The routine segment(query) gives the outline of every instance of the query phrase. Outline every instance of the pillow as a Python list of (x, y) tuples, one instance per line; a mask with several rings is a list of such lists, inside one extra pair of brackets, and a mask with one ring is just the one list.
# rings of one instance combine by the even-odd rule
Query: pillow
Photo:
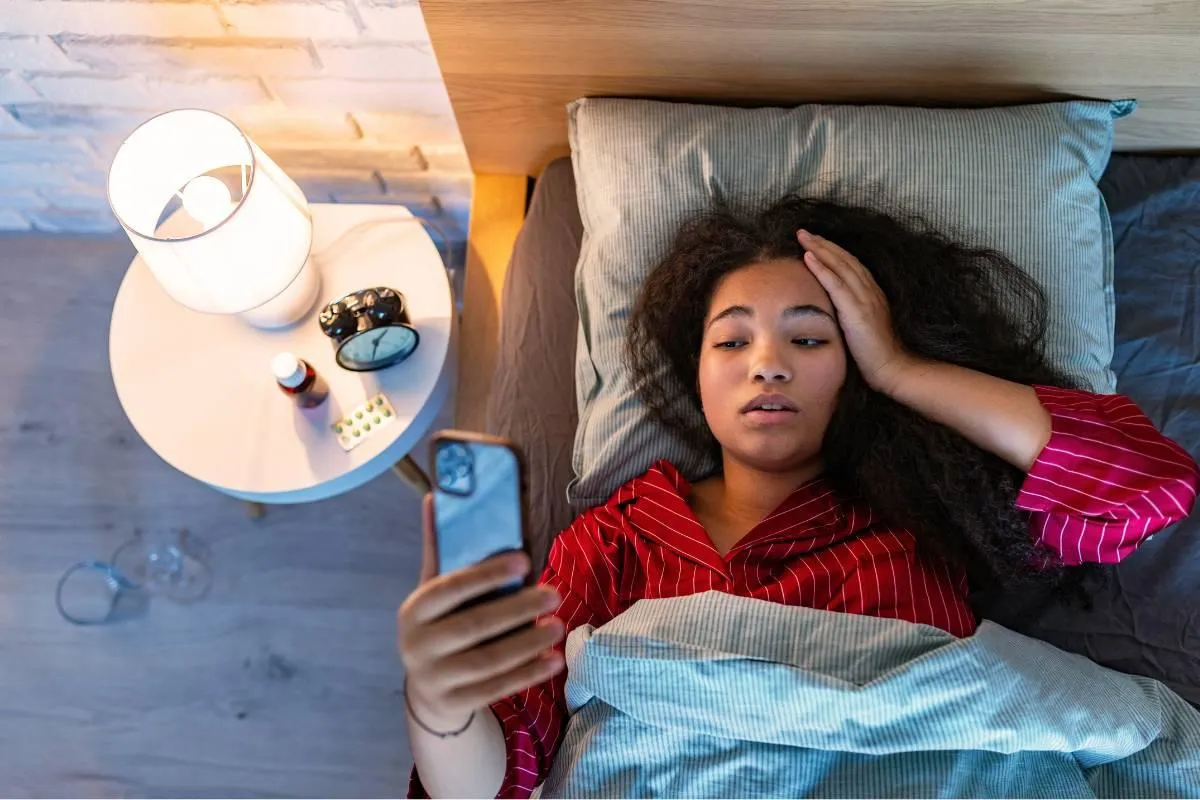
[(1111, 152), (1113, 120), (1132, 112), (1135, 102), (1076, 101), (984, 109), (822, 106), (746, 109), (636, 100), (587, 98), (569, 104), (569, 135), (584, 237), (575, 280), (580, 323), (576, 352), (576, 391), (579, 414), (573, 457), (575, 477), (568, 490), (572, 503), (597, 504), (660, 457), (672, 460), (690, 480), (709, 474), (717, 467), (705, 454), (692, 450), (653, 419), (637, 398), (624, 361), (625, 326), (642, 281), (665, 254), (680, 224), (720, 199), (734, 206), (773, 200), (789, 192), (871, 206), (898, 207), (917, 214), (961, 242), (998, 249), (1026, 269), (1046, 290), (1050, 317), (1046, 352), (1055, 364), (1098, 392), (1111, 392), (1114, 316), (1112, 236), (1108, 216), (1097, 185)]

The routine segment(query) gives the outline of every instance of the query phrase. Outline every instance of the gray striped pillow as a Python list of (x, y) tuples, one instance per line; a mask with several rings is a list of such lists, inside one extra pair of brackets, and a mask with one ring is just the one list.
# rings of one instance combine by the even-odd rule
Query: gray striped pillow
[(576, 387), (579, 416), (573, 459), (575, 478), (567, 491), (572, 503), (597, 504), (660, 457), (672, 460), (690, 480), (711, 473), (715, 465), (657, 424), (638, 400), (624, 363), (625, 325), (642, 281), (664, 254), (681, 222), (721, 199), (735, 206), (775, 199), (790, 191), (867, 205), (900, 205), (964, 242), (995, 248), (1007, 254), (1043, 284), (1049, 303), (1048, 355), (1062, 368), (1102, 393), (1115, 389), (1111, 367), (1114, 328), (1113, 261), (1110, 222), (1097, 184), (1111, 153), (1113, 120), (1133, 111), (1134, 102), (1080, 101), (972, 110), (807, 105), (795, 108), (745, 109), (635, 100), (588, 98), (569, 105), (570, 141), (584, 236), (575, 280), (580, 322), (576, 359)]

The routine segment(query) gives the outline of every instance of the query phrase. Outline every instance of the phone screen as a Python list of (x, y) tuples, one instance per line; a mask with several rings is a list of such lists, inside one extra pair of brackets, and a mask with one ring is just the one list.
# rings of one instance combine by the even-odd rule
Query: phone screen
[[(440, 437), (434, 443), (434, 517), (437, 546), (437, 565), (440, 574), (452, 572), (500, 553), (523, 549), (519, 463), (513, 451), (503, 444)], [(515, 577), (511, 583), (474, 601), (470, 605), (520, 589), (524, 579)]]

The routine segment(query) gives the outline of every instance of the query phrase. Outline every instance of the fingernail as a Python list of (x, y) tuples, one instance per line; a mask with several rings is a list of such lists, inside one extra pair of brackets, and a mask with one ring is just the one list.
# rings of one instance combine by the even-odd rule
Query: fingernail
[(528, 557), (522, 553), (511, 558), (509, 567), (509, 571), (513, 574), (518, 576), (523, 575), (527, 572), (530, 567)]
[(805, 238), (811, 236), (811, 235), (807, 230), (803, 229), (798, 229), (798, 237)]
[(543, 600), (543, 606), (548, 610), (556, 608), (560, 604), (561, 599), (556, 592), (551, 591), (547, 593)]

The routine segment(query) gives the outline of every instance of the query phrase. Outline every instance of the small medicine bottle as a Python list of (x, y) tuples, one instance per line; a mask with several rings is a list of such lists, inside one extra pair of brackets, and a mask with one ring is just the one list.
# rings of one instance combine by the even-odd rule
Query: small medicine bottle
[(281, 390), (294, 399), (301, 408), (314, 408), (326, 400), (329, 392), (327, 384), (315, 371), (309, 363), (288, 352), (281, 352), (272, 361), (272, 369)]

